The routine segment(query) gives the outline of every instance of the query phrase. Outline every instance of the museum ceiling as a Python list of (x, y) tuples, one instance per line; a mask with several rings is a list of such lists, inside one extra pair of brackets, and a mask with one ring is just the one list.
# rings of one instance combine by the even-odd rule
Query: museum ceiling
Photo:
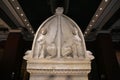
[(8, 33), (13, 30), (21, 30), (22, 34), (23, 34), (25, 39), (30, 40), (32, 40), (35, 33), (38, 28), (42, 22), (52, 15), (54, 14), (56, 8), (59, 7), (63, 7), (64, 9), (64, 14), (68, 16), (74, 20), (80, 27), (82, 31), (84, 34), (86, 40), (94, 40), (96, 36), (99, 32), (106, 33), (111, 33), (114, 41), (120, 41), (119, 34), (120, 36), (120, 0), (0, 0), (0, 40), (5, 39), (6, 39)]

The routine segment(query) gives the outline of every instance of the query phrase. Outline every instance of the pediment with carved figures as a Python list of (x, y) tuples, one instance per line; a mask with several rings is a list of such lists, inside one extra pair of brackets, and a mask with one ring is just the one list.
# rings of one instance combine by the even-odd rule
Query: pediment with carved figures
[(48, 19), (44, 21), (38, 29), (35, 36), (32, 47), (32, 50), (27, 51), (26, 53), (27, 55), (23, 58), (28, 59), (28, 58), (41, 59), (52, 59), (56, 58), (67, 59), (83, 59), (87, 58), (91, 59), (95, 58), (91, 55), (91, 52), (86, 50), (86, 48), (84, 38), (82, 33), (79, 27), (73, 20), (66, 16), (67, 15), (62, 14), (63, 12), (63, 7), (62, 9), (61, 7), (56, 9), (56, 13), (52, 16), (48, 18)]

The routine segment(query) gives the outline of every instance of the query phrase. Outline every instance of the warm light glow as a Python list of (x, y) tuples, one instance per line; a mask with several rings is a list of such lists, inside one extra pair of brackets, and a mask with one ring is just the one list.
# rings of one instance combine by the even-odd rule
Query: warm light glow
[(31, 30), (32, 30), (32, 28), (28, 28)]
[(88, 32), (90, 29), (87, 29)]
[(92, 20), (92, 22), (95, 22), (95, 20)]
[(98, 15), (95, 16), (98, 17)]
[(29, 26), (29, 24), (26, 25)]
[(88, 25), (91, 27), (93, 25)]
[(108, 0), (105, 0), (105, 2), (108, 2)]
[(84, 33), (87, 34), (87, 32)]
[(19, 9), (21, 8), (17, 7), (15, 8)]
[(34, 31), (31, 32), (34, 33)]
[(13, 1), (15, 0), (11, 0)]
[(22, 16), (25, 15), (21, 13), (20, 15)]
[(27, 21), (25, 18), (24, 21)]
[(103, 8), (98, 9), (101, 10), (103, 10)]

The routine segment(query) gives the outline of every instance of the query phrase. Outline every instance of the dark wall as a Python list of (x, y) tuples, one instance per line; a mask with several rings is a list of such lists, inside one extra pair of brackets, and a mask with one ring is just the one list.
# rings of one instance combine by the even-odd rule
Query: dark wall
[(0, 80), (20, 80), (21, 70), (23, 58), (25, 51), (26, 51), (31, 48), (31, 42), (23, 40), (23, 38), (20, 32), (11, 32), (8, 36), (8, 37), (5, 44), (4, 45), (4, 50), (1, 62), (0, 61), (1, 66), (0, 67)]
[(96, 57), (95, 58), (92, 62), (91, 67), (92, 65), (92, 70), (90, 74), (89, 75), (90, 80), (120, 80), (120, 75), (119, 77), (120, 73), (120, 69), (117, 59), (116, 54), (116, 50), (115, 45), (114, 47), (111, 37), (112, 36), (108, 33), (101, 33), (99, 34), (98, 34), (95, 41), (90, 42), (86, 42), (87, 49), (88, 49), (94, 53), (92, 54)]

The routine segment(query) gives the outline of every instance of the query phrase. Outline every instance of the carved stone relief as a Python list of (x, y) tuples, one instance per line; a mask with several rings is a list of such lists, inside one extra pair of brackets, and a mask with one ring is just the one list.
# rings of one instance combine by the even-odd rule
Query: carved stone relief
[(82, 59), (86, 58), (86, 49), (83, 36), (81, 31), (75, 22), (73, 21), (69, 18), (63, 14), (62, 13), (63, 10), (61, 8), (57, 10), (56, 14), (46, 20), (39, 28), (35, 36), (34, 43), (33, 41), (32, 53), (31, 53), (33, 58), (38, 59), (44, 58), (48, 59), (57, 58), (72, 58), (76, 59), (78, 58)]
[(81, 31), (76, 23), (69, 18), (63, 14), (62, 15), (63, 10), (61, 8), (57, 10), (56, 14), (46, 20), (39, 28), (35, 36), (35, 38), (33, 44), (32, 50), (30, 54), (29, 55), (31, 54), (31, 58), (32, 57), (36, 59), (40, 59), (44, 58), (48, 59), (57, 58), (63, 58), (67, 59), (72, 58), (76, 59), (76, 58), (80, 59), (78, 58), (82, 59), (86, 58), (86, 56), (87, 54), (85, 45), (83, 36)]
[[(23, 58), (27, 60), (27, 71), (30, 72), (31, 76), (30, 75), (30, 80), (59, 80), (57, 79), (64, 80), (88, 80), (87, 78), (87, 74), (89, 73), (91, 68), (90, 65), (90, 60), (94, 59), (91, 52), (86, 50), (85, 43), (82, 32), (81, 31), (77, 24), (71, 19), (63, 14), (62, 15), (63, 9), (61, 8), (57, 8), (56, 11), (55, 15), (52, 16), (45, 21), (41, 25), (38, 29), (35, 35), (34, 42), (33, 40), (32, 50), (27, 51), (25, 57)], [(52, 76), (54, 77), (49, 77)]]

